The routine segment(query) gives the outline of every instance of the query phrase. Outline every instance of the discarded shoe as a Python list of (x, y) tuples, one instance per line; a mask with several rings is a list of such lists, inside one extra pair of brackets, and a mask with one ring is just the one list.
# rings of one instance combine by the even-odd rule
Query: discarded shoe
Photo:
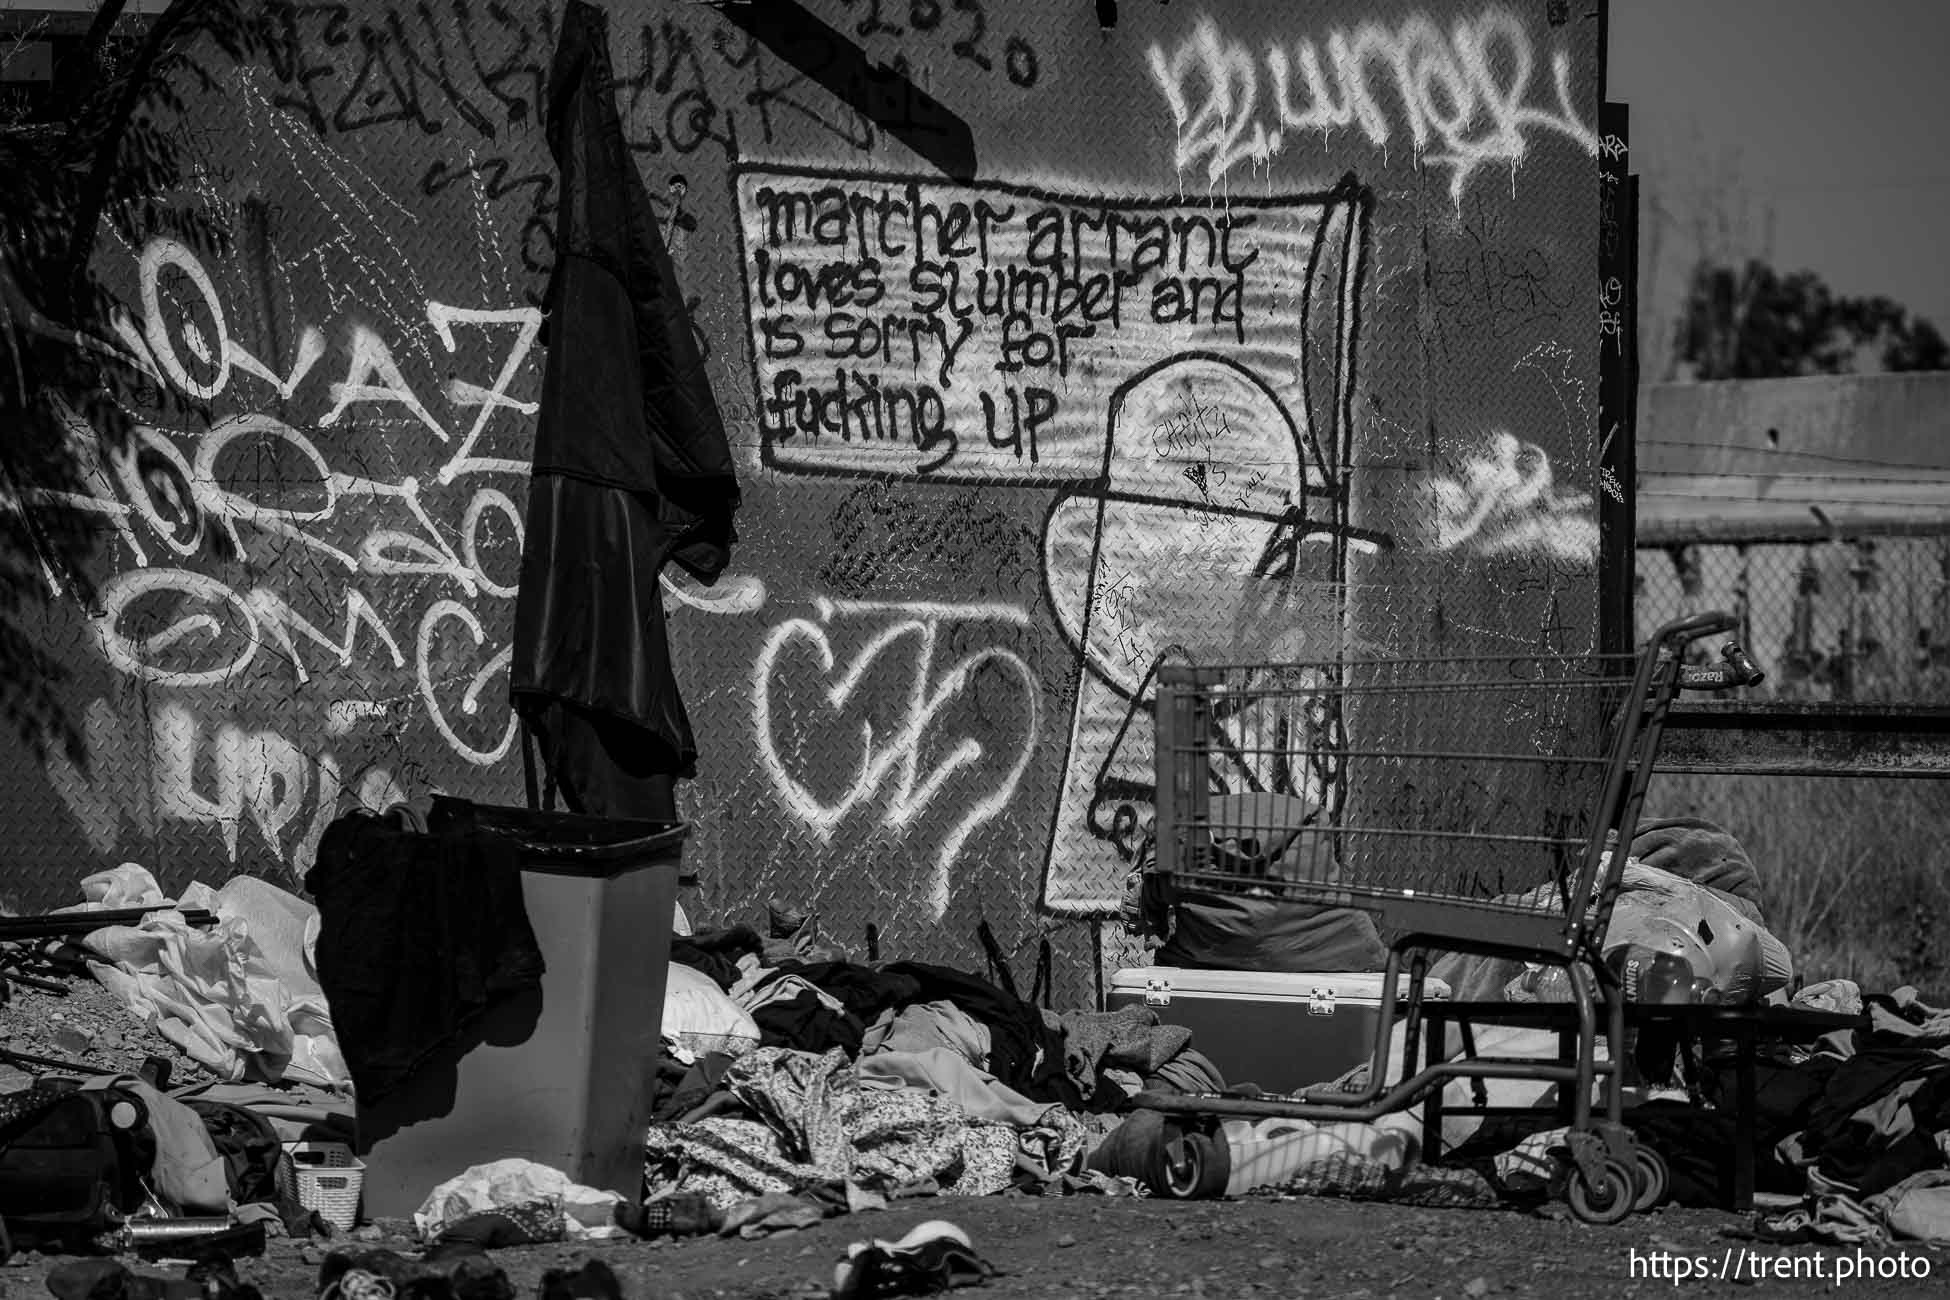
[(925, 1295), (960, 1287), (982, 1285), (998, 1271), (979, 1255), (965, 1232), (950, 1222), (935, 1220), (922, 1223), (897, 1240), (872, 1240), (850, 1244), (847, 1258), (836, 1267), (833, 1300), (880, 1300), (887, 1297)]
[(680, 1193), (671, 1196), (655, 1198), (639, 1206), (619, 1202), (613, 1213), (614, 1222), (632, 1235), (647, 1238), (666, 1236), (691, 1236), (717, 1233), (723, 1225), (724, 1217), (702, 1194)]
[(264, 1300), (257, 1287), (239, 1282), (228, 1261), (211, 1261), (194, 1265), (186, 1278), (178, 1279), (133, 1272), (118, 1260), (107, 1258), (85, 1258), (60, 1264), (49, 1273), (45, 1284), (57, 1300)]
[(506, 1273), (484, 1254), (460, 1259), (448, 1273), (455, 1300), (516, 1300), (516, 1291)]
[(546, 1272), (541, 1281), (539, 1300), (624, 1300), (620, 1282), (606, 1263), (596, 1259), (589, 1259), (577, 1270), (556, 1269)]
[(318, 1279), (318, 1300), (458, 1300), (452, 1280), (443, 1272), (384, 1248), (350, 1253), (333, 1252), (321, 1263)]
[(447, 1241), (434, 1245), (418, 1261), (385, 1249), (328, 1255), (321, 1265), (318, 1280), (318, 1300), (516, 1300), (516, 1292), (506, 1274), (478, 1244), (468, 1241)]
[(446, 1226), (437, 1239), (442, 1242), (468, 1242), (488, 1249), (557, 1242), (566, 1237), (566, 1223), (561, 1202), (553, 1197), (479, 1211)]

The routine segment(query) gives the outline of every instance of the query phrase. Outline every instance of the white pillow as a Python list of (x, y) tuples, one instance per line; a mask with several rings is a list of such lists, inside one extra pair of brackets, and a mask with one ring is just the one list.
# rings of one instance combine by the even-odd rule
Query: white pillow
[(681, 963), (673, 962), (669, 965), (660, 1034), (691, 1056), (717, 1052), (739, 1057), (757, 1046), (761, 1034), (752, 1016), (729, 997), (709, 976)]

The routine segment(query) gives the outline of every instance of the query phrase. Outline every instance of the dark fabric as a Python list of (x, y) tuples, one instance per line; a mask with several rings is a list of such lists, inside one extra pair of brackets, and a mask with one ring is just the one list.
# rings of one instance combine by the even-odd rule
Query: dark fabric
[(884, 1010), (901, 1008), (918, 1001), (932, 1000), (923, 996), (920, 982), (892, 967), (879, 968), (845, 961), (793, 962), (778, 967), (779, 973), (797, 975), (833, 997), (864, 1024), (871, 1024)]
[(47, 1273), (46, 1288), (58, 1300), (263, 1300), (260, 1289), (237, 1279), (234, 1268), (209, 1262), (192, 1265), (185, 1277), (179, 1278), (136, 1272), (115, 1259), (91, 1258), (59, 1263)]
[[(671, 667), (658, 578), (667, 559), (709, 583), (728, 565), (739, 496), (732, 453), (670, 258), (620, 126), (603, 9), (574, 0), (567, 7), (549, 78), (546, 132), (561, 178), (552, 280), (547, 293), (546, 355), (516, 617), (510, 690), (524, 719), (544, 741), (545, 760), (568, 767), (582, 811), (607, 816), (629, 815), (608, 801), (619, 793), (636, 809), (630, 790), (645, 771), (687, 777), (695, 772), (696, 746)], [(618, 739), (591, 720), (605, 715), (638, 734)]]
[(25, 1128), (29, 1122), (45, 1114), (69, 1094), (63, 1090), (37, 1083), (26, 1089), (0, 1095), (0, 1146), (4, 1146), (17, 1133)]
[(1871, 1045), (1832, 1067), (1820, 1097), (1810, 1109), (1806, 1128), (1782, 1142), (1783, 1155), (1797, 1164), (1814, 1164), (1824, 1176), (1853, 1188), (1859, 1197), (1871, 1196), (1924, 1169), (1940, 1167), (1944, 1161), (1934, 1135), (1950, 1126), (1950, 1059), (1934, 1051), (1906, 1045)]
[(1154, 957), (1154, 964), (1169, 967), (1270, 972), (1362, 972), (1380, 970), (1386, 965), (1386, 953), (1371, 918), (1364, 912), (1294, 902), (1274, 897), (1259, 897), (1182, 888), (1175, 893), (1172, 935)]
[(608, 1264), (599, 1259), (590, 1258), (574, 1269), (562, 1268), (550, 1269), (542, 1276), (538, 1294), (539, 1300), (623, 1300), (625, 1293), (621, 1283)]
[(279, 1202), (278, 1168), (285, 1156), (280, 1136), (268, 1120), (244, 1107), (228, 1103), (187, 1098), (185, 1104), (200, 1117), (226, 1167), (226, 1175), (233, 1201), (238, 1205)]
[(728, 992), (743, 976), (736, 963), (741, 956), (760, 954), (764, 942), (753, 927), (740, 925), (720, 930), (697, 933), (689, 936), (673, 936), (671, 940), (671, 960), (706, 974)]
[(974, 975), (926, 963), (904, 962), (883, 967), (883, 976), (907, 978), (919, 986), (917, 993), (904, 1004), (945, 1000), (988, 1027), (992, 1038), (988, 1070), (1006, 1085), (1034, 1101), (1058, 1103), (1073, 1111), (1085, 1109), (1085, 1099), (1067, 1071), (1062, 1034), (1051, 1029), (1035, 1006)]
[(1629, 855), (1647, 866), (1663, 870), (1700, 885), (1752, 903), (1757, 909), (1763, 906), (1762, 887), (1758, 871), (1740, 842), (1722, 827), (1697, 817), (1640, 821), (1635, 831)]
[[(707, 1053), (690, 1066), (681, 1068), (668, 1091), (660, 1091), (655, 1102), (652, 1118), (657, 1122), (675, 1121), (698, 1107), (719, 1088), (728, 1070), (737, 1058), (721, 1053)], [(659, 1066), (660, 1080), (664, 1072), (664, 1059), (660, 1057)]]
[[(551, 788), (563, 808), (575, 813), (612, 819), (670, 823), (677, 822), (675, 787), (678, 773), (686, 761), (655, 732), (648, 732), (616, 713), (597, 713), (556, 700), (530, 696), (524, 705), (523, 721), (534, 740)], [(668, 710), (663, 726), (686, 731), (689, 725), (682, 701), (675, 692), (644, 704), (647, 710)], [(619, 635), (654, 635), (661, 646), (661, 607), (653, 605), (645, 619), (632, 614), (629, 629)]]
[(1290, 867), (1287, 856), (1298, 851), (1309, 868), (1315, 843), (1299, 840), (1317, 816), (1317, 806), (1293, 795), (1262, 794), (1214, 795), (1209, 811), (1212, 826), (1240, 829), (1242, 835), (1206, 845), (1208, 868), (1240, 877), (1240, 891), (1180, 888), (1146, 864), (1142, 885), (1133, 907), (1146, 931), (1169, 937), (1154, 958), (1155, 965), (1185, 968), (1278, 972), (1363, 972), (1383, 969), (1387, 957), (1371, 916), (1358, 910), (1314, 905), (1243, 893), (1255, 877), (1277, 878)]
[(1164, 1148), (1168, 1139), (1167, 1120), (1163, 1112), (1147, 1109), (1134, 1111), (1090, 1150), (1085, 1159), (1085, 1169), (1115, 1177), (1133, 1178), (1149, 1186), (1155, 1185), (1158, 1171), (1164, 1161)]
[[(1782, 1139), (1805, 1128), (1826, 1091), (1828, 1081), (1843, 1058), (1818, 1054), (1796, 1064), (1784, 1065), (1762, 1059), (1755, 1064), (1755, 1130), (1758, 1143), (1770, 1149)], [(1716, 1098), (1733, 1098), (1737, 1093), (1737, 1072), (1729, 1065), (1715, 1070)]]
[(616, 1224), (638, 1237), (691, 1236), (717, 1232), (724, 1217), (702, 1193), (679, 1193), (658, 1197), (638, 1205), (625, 1201), (617, 1205), (613, 1216)]
[(492, 1209), (467, 1216), (450, 1224), (441, 1230), (438, 1240), (443, 1243), (462, 1243), (488, 1250), (561, 1241), (567, 1235), (564, 1214), (559, 1201), (536, 1200)]
[[(1668, 1195), (1674, 1205), (1732, 1210), (1737, 1129), (1735, 1118), (1729, 1111), (1711, 1110), (1671, 1101), (1650, 1101), (1625, 1112), (1625, 1122), (1641, 1143), (1663, 1156), (1670, 1175)], [(1798, 1190), (1794, 1173), (1775, 1157), (1768, 1144), (1760, 1142), (1755, 1153), (1756, 1186), (1760, 1190)]]
[(459, 1035), (488, 1007), (510, 994), (539, 988), (545, 965), (526, 912), (516, 841), (493, 833), (457, 831), (421, 835), (403, 830), (395, 818), (353, 812), (328, 826), (305, 884), (320, 910), (317, 969), (346, 1063), (362, 1104), (373, 1102), (398, 1088), (421, 1060)]
[(844, 1050), (850, 1058), (858, 1057), (866, 1028), (861, 1019), (849, 1013), (836, 1012), (811, 992), (803, 991), (791, 998), (766, 1004), (750, 1014), (760, 1030), (761, 1046), (776, 1046), (819, 1055), (836, 1047)]

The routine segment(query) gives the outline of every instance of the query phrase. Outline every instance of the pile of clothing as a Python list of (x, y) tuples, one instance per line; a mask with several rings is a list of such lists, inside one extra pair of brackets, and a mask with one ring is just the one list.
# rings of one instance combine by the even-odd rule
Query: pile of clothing
[(1132, 1193), (1135, 1181), (1092, 1177), (1085, 1161), (1143, 1090), (1210, 1091), (1225, 1087), (1216, 1066), (1191, 1047), (1189, 1030), (1159, 1024), (1156, 1014), (1140, 1006), (1109, 1014), (1053, 1012), (988, 979), (949, 967), (919, 962), (861, 963), (818, 941), (803, 918), (774, 916), (768, 937), (746, 926), (675, 937), (666, 999), (656, 1120), (647, 1137), (647, 1181), (651, 1195), (700, 1194), (726, 1212), (759, 1197), (826, 1192), (825, 1207), (920, 1193), (991, 1194), (1014, 1187), (1056, 1193), (1084, 1186)]
[(1804, 1196), (1802, 1207), (1762, 1224), (1762, 1233), (1778, 1241), (1822, 1241), (1850, 1245), (1895, 1239), (1950, 1244), (1950, 1010), (1926, 1004), (1912, 987), (1866, 996), (1852, 981), (1836, 980), (1804, 988), (1795, 999), (1797, 1006), (1869, 1015), (1869, 1028), (1830, 1035), (1811, 1049), (1782, 1051), (1758, 1069), (1756, 1137), (1777, 1188)]

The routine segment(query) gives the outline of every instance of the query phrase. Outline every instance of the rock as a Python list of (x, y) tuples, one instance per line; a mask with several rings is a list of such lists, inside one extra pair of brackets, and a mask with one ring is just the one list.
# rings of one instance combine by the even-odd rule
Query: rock
[(1463, 1288), (1464, 1294), (1472, 1300), (1479, 1300), (1489, 1291), (1489, 1284), (1486, 1278), (1479, 1276), (1468, 1282)]
[(1258, 1267), (1267, 1270), (1276, 1269), (1284, 1265), (1284, 1260), (1279, 1255), (1269, 1255), (1261, 1258), (1258, 1262)]
[(376, 1242), (384, 1239), (385, 1233), (379, 1226), (370, 1224), (354, 1230), (351, 1235), (354, 1239), (367, 1242)]
[(95, 1035), (90, 1031), (77, 1025), (64, 1022), (51, 1027), (50, 1035), (53, 1045), (59, 1052), (72, 1056), (79, 1056), (90, 1052), (95, 1044)]
[(0, 1095), (24, 1090), (32, 1086), (35, 1081), (33, 1076), (10, 1065), (0, 1065)]
[(1075, 1246), (1077, 1242), (1076, 1236), (1066, 1233), (1058, 1237), (1055, 1242), (1055, 1245), (1060, 1248), (1067, 1248)]

